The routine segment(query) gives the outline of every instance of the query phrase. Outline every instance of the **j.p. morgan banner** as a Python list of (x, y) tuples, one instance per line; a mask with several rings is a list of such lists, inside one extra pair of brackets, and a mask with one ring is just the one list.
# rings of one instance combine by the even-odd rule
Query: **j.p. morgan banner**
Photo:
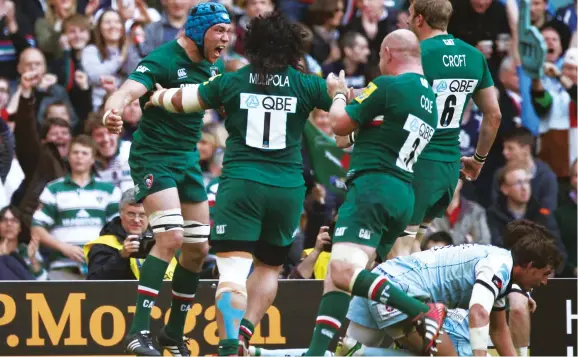
[[(63, 355), (123, 355), (123, 338), (130, 325), (135, 309), (136, 282), (128, 281), (105, 282), (0, 282), (0, 356)], [(322, 289), (321, 281), (290, 281), (281, 281), (276, 299), (261, 324), (257, 327), (251, 343), (267, 348), (303, 348), (309, 344)], [(538, 289), (533, 295), (539, 308), (532, 318), (532, 355), (567, 355), (572, 347), (572, 355), (576, 355), (576, 324), (577, 318), (576, 279), (553, 279), (546, 287)], [(214, 301), (215, 281), (202, 281), (196, 296), (197, 300), (189, 312), (185, 327), (186, 335), (191, 338), (189, 346), (192, 355), (215, 354), (218, 341)], [(170, 282), (163, 286), (160, 297), (152, 311), (151, 330), (154, 335), (168, 318), (170, 302)]]

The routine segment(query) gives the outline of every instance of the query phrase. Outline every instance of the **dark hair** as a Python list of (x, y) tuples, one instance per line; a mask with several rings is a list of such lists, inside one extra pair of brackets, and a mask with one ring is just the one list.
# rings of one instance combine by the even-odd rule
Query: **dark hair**
[(355, 46), (357, 37), (362, 36), (362, 35), (357, 32), (353, 31), (347, 31), (340, 40), (339, 42), (341, 50), (344, 51), (345, 48), (351, 48)]
[(507, 239), (512, 240), (517, 239), (511, 248), (514, 265), (525, 267), (532, 262), (532, 267), (540, 269), (544, 268), (549, 265), (555, 270), (559, 269), (563, 261), (563, 256), (551, 234), (546, 231), (544, 227), (540, 228), (530, 225), (523, 227), (524, 223), (519, 222), (516, 229), (519, 233), (513, 233), (513, 237)]
[(553, 240), (555, 239), (553, 235), (543, 226), (530, 220), (524, 219), (513, 221), (507, 224), (504, 233), (503, 231), (504, 243), (504, 249), (510, 249), (521, 239), (529, 235), (534, 234), (538, 232), (544, 236), (544, 237), (548, 237)]
[(70, 147), (72, 148), (73, 145), (77, 144), (86, 147), (90, 148), (92, 151), (93, 157), (96, 157), (97, 151), (97, 147), (92, 137), (84, 134), (82, 134), (73, 138), (71, 142)]
[(54, 117), (49, 117), (43, 121), (41, 132), (41, 139), (45, 139), (52, 126), (56, 126), (68, 128), (70, 133), (71, 129), (71, 124), (66, 120), (62, 118)]
[(19, 220), (17, 221), (21, 221), (21, 214), (17, 207), (10, 205), (1, 208), (0, 211), (0, 220), (4, 218), (7, 212), (10, 211), (15, 218)]
[(259, 75), (261, 83), (266, 83), (267, 75), (282, 71), (291, 66), (298, 69), (298, 64), (303, 52), (303, 40), (305, 37), (305, 33), (299, 25), (290, 22), (280, 13), (276, 11), (269, 14), (252, 19), (248, 27), (245, 39), (245, 53), (255, 73)]
[(447, 245), (452, 245), (454, 244), (453, 239), (450, 233), (445, 231), (438, 231), (428, 236), (428, 237), (424, 242), (422, 246), (426, 247), (429, 242), (442, 243), (446, 244)]
[(84, 133), (90, 136), (92, 135), (93, 131), (97, 129), (105, 126), (101, 119), (103, 114), (99, 112), (92, 112), (88, 114), (87, 119), (84, 125)]
[(532, 149), (535, 143), (535, 138), (531, 131), (523, 127), (519, 127), (509, 131), (503, 135), (503, 142), (514, 141), (521, 145), (529, 145)]

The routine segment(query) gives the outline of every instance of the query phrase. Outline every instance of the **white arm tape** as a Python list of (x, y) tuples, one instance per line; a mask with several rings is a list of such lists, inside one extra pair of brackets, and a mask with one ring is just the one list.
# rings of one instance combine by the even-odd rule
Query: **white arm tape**
[(102, 122), (106, 127), (106, 121), (107, 117), (111, 114), (112, 110), (113, 109), (109, 109), (108, 112), (107, 110), (103, 116)]
[(476, 282), (472, 290), (471, 298), (469, 304), (469, 309), (471, 309), (473, 305), (477, 304), (481, 305), (488, 314), (490, 314), (492, 310), (494, 304), (495, 298), (493, 292), (483, 285)]
[(469, 329), (470, 335), (470, 342), (472, 350), (487, 350), (489, 331), (489, 324), (482, 327), (472, 328)]
[(183, 111), (187, 113), (192, 112), (198, 112), (203, 110), (199, 101), (198, 94), (198, 90), (199, 84), (195, 84), (193, 85), (182, 88), (182, 103)]

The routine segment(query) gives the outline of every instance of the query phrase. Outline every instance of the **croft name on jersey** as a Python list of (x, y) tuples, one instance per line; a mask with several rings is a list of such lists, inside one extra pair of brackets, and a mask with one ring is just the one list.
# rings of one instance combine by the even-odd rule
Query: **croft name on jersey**
[(276, 74), (269, 74), (265, 76), (259, 74), (251, 73), (249, 75), (249, 81), (251, 84), (264, 85), (268, 86), (272, 84), (274, 86), (286, 87), (290, 87), (290, 84), (288, 76)]
[(461, 54), (463, 55), (443, 55), (442, 57), (442, 61), (445, 67), (465, 67), (466, 65), (466, 55)]

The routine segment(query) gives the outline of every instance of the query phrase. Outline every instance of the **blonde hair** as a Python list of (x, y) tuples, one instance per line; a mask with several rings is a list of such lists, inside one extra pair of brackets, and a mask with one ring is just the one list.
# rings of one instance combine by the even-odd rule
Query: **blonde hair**
[[(59, 19), (54, 9), (53, 1), (54, 2), (59, 0), (49, 0), (48, 5), (45, 12), (45, 18), (50, 24), (54, 25)], [(68, 12), (67, 12), (62, 20), (64, 20), (73, 15), (77, 13), (77, 0), (70, 0), (72, 1), (72, 5)]]

